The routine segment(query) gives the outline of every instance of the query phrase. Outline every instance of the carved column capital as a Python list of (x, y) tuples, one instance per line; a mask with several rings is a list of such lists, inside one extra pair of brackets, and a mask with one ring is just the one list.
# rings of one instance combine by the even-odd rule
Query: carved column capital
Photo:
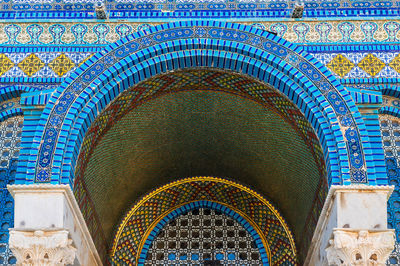
[(62, 265), (73, 264), (76, 254), (76, 248), (72, 246), (72, 241), (68, 236), (68, 231), (64, 230), (50, 231), (24, 231), (12, 230), (10, 233), (9, 246), (17, 259), (17, 265), (41, 265), (39, 266), (56, 265), (60, 266)]
[(336, 229), (333, 230), (333, 239), (329, 240), (329, 246), (326, 248), (328, 264), (333, 265), (349, 266), (358, 265), (368, 266), (377, 265), (381, 266), (385, 265), (388, 258), (391, 252), (394, 248), (395, 240), (395, 235), (393, 230), (370, 231), (366, 230)]

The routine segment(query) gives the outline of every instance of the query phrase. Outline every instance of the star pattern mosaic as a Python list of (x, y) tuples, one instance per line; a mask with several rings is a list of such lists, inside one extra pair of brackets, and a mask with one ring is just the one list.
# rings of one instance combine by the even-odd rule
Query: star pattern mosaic
[[(15, 179), (17, 165), (20, 149), (21, 139), (23, 120), (23, 116), (15, 116), (0, 123), (0, 207), (0, 265), (8, 265), (15, 264), (16, 260), (8, 246), (9, 232), (9, 228), (13, 228), (14, 224), (13, 218), (14, 216), (14, 202), (13, 198), (7, 189), (7, 185), (14, 183)], [(1, 108), (6, 109), (9, 107), (11, 102), (7, 102), (2, 104)]]
[(145, 263), (145, 266), (158, 265), (168, 265), (172, 264), (176, 265), (189, 264), (189, 265), (207, 263), (220, 263), (224, 265), (241, 265), (245, 266), (258, 265), (269, 266), (262, 263), (260, 252), (257, 248), (252, 237), (241, 224), (221, 212), (206, 208), (199, 208), (182, 215), (171, 221), (167, 224), (153, 241), (151, 247), (148, 251)]
[(396, 244), (394, 250), (387, 261), (387, 265), (400, 265), (400, 245), (399, 241), (400, 237), (400, 214), (399, 210), (400, 204), (400, 119), (389, 115), (381, 115), (379, 118), (384, 151), (386, 163), (386, 168), (390, 185), (394, 185), (395, 188), (388, 202), (388, 227), (395, 229), (396, 235)]
[(0, 76), (2, 75), (11, 69), (14, 65), (14, 64), (6, 55), (2, 54), (0, 54)]
[[(70, 74), (93, 56), (96, 52), (68, 52), (60, 53), (43, 52), (39, 53), (0, 53), (0, 77), (37, 77), (41, 76), (63, 78), (69, 77)], [(400, 77), (400, 53), (392, 53), (359, 53), (333, 54), (325, 53), (311, 54), (322, 63), (326, 65), (338, 78), (357, 78), (380, 77)]]
[(397, 72), (400, 73), (400, 54), (398, 54), (389, 64), (390, 67)]
[(373, 77), (377, 75), (385, 66), (385, 64), (378, 58), (374, 55), (373, 54), (369, 54), (361, 60), (358, 64), (359, 67), (371, 76)]
[(32, 53), (27, 57), (21, 61), (18, 65), (19, 68), (29, 77), (30, 77), (36, 73), (45, 66), (45, 65), (42, 60)]

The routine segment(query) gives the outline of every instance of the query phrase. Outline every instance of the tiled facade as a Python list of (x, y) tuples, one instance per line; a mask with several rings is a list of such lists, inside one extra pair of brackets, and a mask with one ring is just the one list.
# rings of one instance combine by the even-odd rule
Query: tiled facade
[[(101, 237), (101, 225), (84, 183), (80, 179), (92, 152), (103, 135), (115, 122), (142, 102), (165, 93), (172, 93), (194, 81), (257, 101), (278, 113), (291, 124), (309, 147), (322, 176), (327, 175), (320, 187), (345, 184), (396, 185), (389, 203), (388, 222), (395, 229), (399, 240), (398, 218), (400, 209), (397, 205), (400, 143), (397, 139), (396, 119), (400, 117), (400, 38), (400, 1), (304, 1), (304, 19), (289, 19), (296, 1), (119, 1), (107, 0), (105, 7), (109, 20), (96, 20), (93, 1), (69, 1), (0, 0), (0, 134), (0, 185), (1, 193), (0, 263), (14, 263), (15, 259), (7, 247), (8, 228), (13, 226), (12, 198), (6, 189), (6, 184), (63, 183), (72, 186), (92, 235)], [(309, 243), (326, 193), (324, 188), (315, 197), (315, 210), (310, 213), (305, 242)], [(295, 256), (279, 257), (270, 254), (268, 260), (296, 262)], [(400, 259), (396, 250), (387, 263), (395, 266)], [(94, 239), (100, 253), (105, 254), (108, 247)], [(136, 240), (134, 244), (133, 255), (138, 252)], [(173, 71), (167, 78), (161, 74)], [(234, 24), (224, 22), (228, 17)], [(205, 20), (205, 16), (219, 21)], [(199, 72), (198, 68), (211, 70)]]

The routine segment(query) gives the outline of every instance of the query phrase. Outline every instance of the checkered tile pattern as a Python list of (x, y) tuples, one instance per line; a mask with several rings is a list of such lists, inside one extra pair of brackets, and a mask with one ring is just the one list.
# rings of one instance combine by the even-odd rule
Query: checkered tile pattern
[(210, 209), (203, 208), (199, 208), (180, 216), (173, 220), (161, 230), (159, 234), (152, 243), (152, 245), (147, 254), (147, 259), (145, 265), (247, 265), (262, 265), (261, 257), (252, 237), (239, 223), (226, 215)]

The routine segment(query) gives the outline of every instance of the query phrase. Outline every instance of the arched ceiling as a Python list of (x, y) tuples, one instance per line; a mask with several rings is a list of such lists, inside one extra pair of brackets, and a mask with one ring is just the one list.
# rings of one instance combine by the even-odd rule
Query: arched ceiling
[(89, 130), (82, 145), (76, 172), (76, 184), (84, 183), (103, 231), (107, 243), (111, 243), (115, 227), (129, 207), (150, 191), (174, 180), (195, 176), (214, 176), (231, 179), (251, 187), (272, 201), (281, 211), (292, 230), (297, 241), (303, 238), (304, 229), (308, 222), (310, 211), (314, 208), (324, 171), (323, 156), (317, 138), (306, 120), (292, 103), (273, 89), (261, 83), (238, 74), (205, 69), (197, 69), (170, 73), (150, 79), (124, 92), (98, 117)]

